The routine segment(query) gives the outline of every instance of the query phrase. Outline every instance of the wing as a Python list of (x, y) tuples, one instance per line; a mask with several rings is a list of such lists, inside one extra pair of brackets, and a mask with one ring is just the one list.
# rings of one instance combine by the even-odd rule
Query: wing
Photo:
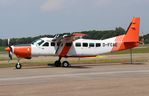
[(55, 54), (56, 54), (61, 57), (67, 57), (67, 53), (68, 53), (73, 43), (73, 41), (74, 41), (85, 36), (88, 36), (86, 34), (78, 33), (73, 33), (70, 35), (66, 35), (60, 36), (56, 38), (55, 38), (52, 40), (58, 44), (58, 45), (57, 49)]
[(79, 38), (83, 38), (81, 37), (87, 36), (87, 34), (79, 33), (73, 33), (69, 35), (64, 34), (66, 35), (56, 35), (52, 41), (57, 42), (65, 41), (70, 42), (71, 42)]

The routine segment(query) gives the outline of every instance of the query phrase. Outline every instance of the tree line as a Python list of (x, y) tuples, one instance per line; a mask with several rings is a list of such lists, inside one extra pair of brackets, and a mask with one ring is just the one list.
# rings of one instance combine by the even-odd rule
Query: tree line
[[(95, 30), (85, 31), (79, 32), (82, 33), (87, 34), (87, 36), (83, 38), (90, 39), (96, 39), (100, 40), (110, 38), (116, 36), (121, 35), (126, 33), (126, 30), (122, 29), (124, 28), (118, 27), (116, 28), (114, 29), (116, 30), (102, 30), (104, 31), (100, 30)], [(15, 38), (11, 38), (10, 40), (10, 44), (12, 45), (25, 44), (29, 44), (35, 40), (43, 37), (54, 37), (54, 35), (39, 35), (41, 36), (31, 37)], [(8, 40), (6, 39), (0, 39), (0, 46), (8, 46)], [(149, 34), (147, 34), (143, 36), (145, 44), (149, 44)], [(64, 33), (62, 34), (61, 35), (67, 34), (71, 34), (69, 33)], [(142, 38), (141, 36), (140, 39)]]

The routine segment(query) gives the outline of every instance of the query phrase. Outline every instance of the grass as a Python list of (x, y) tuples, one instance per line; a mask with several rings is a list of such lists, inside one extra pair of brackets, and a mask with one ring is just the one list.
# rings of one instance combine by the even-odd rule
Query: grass
[[(5, 49), (7, 47), (4, 47), (0, 46), (0, 55), (8, 52), (5, 51)], [(1, 55), (0, 58), (1, 60)]]
[[(101, 58), (92, 58), (90, 59), (80, 59), (82, 60), (75, 59), (71, 59), (69, 60), (71, 64), (93, 64), (97, 63), (95, 64), (106, 63), (122, 63), (131, 61), (128, 59), (117, 59)], [(24, 66), (47, 66), (49, 63), (52, 64), (54, 63), (54, 60), (52, 60), (52, 62), (51, 60), (47, 59), (48, 60), (38, 61), (38, 62), (34, 60), (21, 61), (21, 62), (23, 65)], [(13, 55), (13, 60), (16, 60), (12, 62), (7, 63), (9, 62), (6, 61), (9, 60), (7, 57), (3, 57), (0, 53), (0, 68), (13, 67), (14, 67), (16, 62), (17, 62), (16, 59), (18, 59), (14, 56)], [(147, 46), (140, 48), (136, 48), (132, 50), (134, 54), (135, 53), (149, 53), (149, 45), (145, 45)], [(125, 51), (114, 52), (106, 54), (104, 55), (112, 55), (125, 54), (129, 54), (130, 52), (130, 50), (123, 50)], [(145, 62), (146, 60), (142, 58), (138, 60), (137, 59), (133, 61), (138, 62)], [(4, 52), (4, 48), (6, 47), (0, 47), (0, 50), (2, 51), (1, 53), (6, 54), (8, 53)], [(50, 63), (49, 61), (50, 61), (51, 61)]]
[[(138, 48), (132, 49), (132, 53), (149, 53), (149, 47), (144, 47), (142, 48)], [(121, 51), (109, 53), (106, 54), (112, 54), (110, 55), (117, 54), (130, 54), (130, 50), (123, 50), (125, 51)]]
[[(97, 59), (99, 60), (95, 59), (97, 60), (93, 59), (91, 60), (87, 60), (73, 61), (69, 61), (73, 64), (79, 64), (77, 63), (82, 64), (96, 64), (109, 63), (123, 63), (130, 62), (130, 60), (128, 59), (111, 59), (105, 58), (107, 59)], [(132, 62), (144, 62), (147, 60), (143, 59), (139, 59), (141, 60), (135, 60)]]
[(0, 51), (5, 51), (5, 47), (0, 46)]
[(0, 64), (0, 68), (3, 68), (14, 67), (14, 64), (10, 63), (12, 64)]
[[(102, 58), (101, 59), (97, 58), (89, 58), (87, 59), (79, 59), (81, 60), (75, 59), (71, 59), (68, 61), (72, 64), (97, 64), (102, 65), (106, 63), (109, 64), (115, 63), (116, 64), (123, 64), (127, 62), (130, 62), (130, 59), (127, 58), (123, 59), (125, 58), (121, 59), (116, 59)], [(54, 64), (54, 61), (56, 60), (50, 60), (50, 61), (49, 63), (49, 59), (41, 61), (29, 60), (21, 61), (21, 62), (25, 68), (25, 66), (29, 66), (27, 67), (35, 66), (48, 66), (48, 64)], [(15, 63), (18, 61), (15, 60), (13, 61), (8, 62), (6, 61), (0, 64), (0, 68), (15, 67)], [(147, 60), (143, 58), (137, 59), (138, 58), (134, 59), (133, 58), (133, 62), (146, 62)]]
[[(45, 62), (40, 62), (34, 63), (36, 62), (32, 63), (31, 62), (29, 63), (22, 63), (22, 62), (20, 63), (24, 66), (47, 66), (49, 64)], [(0, 64), (0, 68), (6, 68), (11, 67), (15, 67), (15, 63), (8, 63), (6, 64)]]

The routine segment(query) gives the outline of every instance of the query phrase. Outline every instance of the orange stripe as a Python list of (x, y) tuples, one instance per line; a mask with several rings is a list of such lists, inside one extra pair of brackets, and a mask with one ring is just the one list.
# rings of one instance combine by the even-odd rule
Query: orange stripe
[(116, 41), (117, 46), (114, 46), (112, 50), (113, 51), (119, 51), (128, 49), (133, 48), (138, 46), (140, 44), (137, 42), (125, 42), (124, 39), (126, 35), (123, 35), (116, 37), (115, 43)]
[(115, 40), (116, 44), (117, 45), (113, 47), (112, 51), (117, 51), (125, 49), (125, 47), (123, 45), (124, 41), (123, 43), (123, 39), (125, 35), (119, 35), (121, 36), (117, 36)]
[(60, 54), (61, 57), (65, 57), (69, 51), (71, 47), (72, 46), (67, 46), (65, 45), (61, 53)]

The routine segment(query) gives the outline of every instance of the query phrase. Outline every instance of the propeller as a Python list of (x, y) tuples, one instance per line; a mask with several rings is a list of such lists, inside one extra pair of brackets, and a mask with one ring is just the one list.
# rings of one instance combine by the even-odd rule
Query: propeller
[(8, 55), (11, 61), (12, 59), (13, 50), (10, 43), (10, 39), (8, 39), (8, 43), (7, 41), (8, 45), (8, 48), (10, 48), (6, 51), (8, 51)]
[(8, 54), (9, 54), (9, 57), (12, 61), (12, 50), (11, 46), (9, 46), (10, 50)]

